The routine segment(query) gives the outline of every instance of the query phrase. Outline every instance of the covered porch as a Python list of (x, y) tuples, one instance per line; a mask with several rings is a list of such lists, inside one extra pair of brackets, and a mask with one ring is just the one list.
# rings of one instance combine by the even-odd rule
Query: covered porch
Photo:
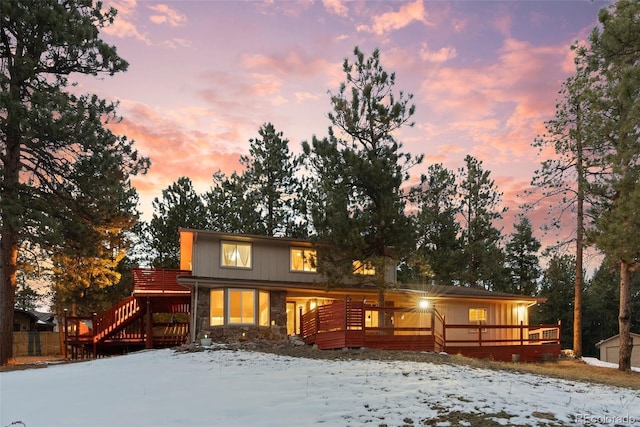
[(502, 361), (516, 361), (531, 362), (557, 359), (560, 354), (560, 324), (550, 325), (529, 325), (524, 323), (505, 325), (494, 325), (473, 323), (461, 324), (447, 323), (445, 318), (434, 306), (400, 307), (380, 307), (373, 305), (368, 305), (363, 301), (355, 301), (347, 299), (319, 306), (305, 313), (301, 313), (300, 335), (304, 342), (320, 349), (359, 348), (444, 352), (478, 358), (486, 358)]

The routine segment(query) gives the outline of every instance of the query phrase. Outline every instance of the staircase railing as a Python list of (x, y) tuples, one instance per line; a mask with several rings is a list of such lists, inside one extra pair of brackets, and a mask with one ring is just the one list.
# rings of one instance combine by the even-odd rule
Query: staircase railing
[(124, 326), (132, 320), (139, 317), (142, 313), (142, 308), (135, 297), (131, 296), (122, 300), (116, 305), (104, 312), (94, 317), (93, 334), (93, 342), (98, 343), (105, 339), (111, 334)]

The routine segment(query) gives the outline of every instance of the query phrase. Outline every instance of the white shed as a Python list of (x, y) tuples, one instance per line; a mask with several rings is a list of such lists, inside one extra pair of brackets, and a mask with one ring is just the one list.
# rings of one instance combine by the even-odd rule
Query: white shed
[[(620, 342), (619, 333), (607, 339), (600, 341), (596, 345), (600, 352), (600, 360), (606, 362), (615, 363), (619, 363), (619, 348)], [(630, 333), (633, 341), (633, 347), (631, 359), (631, 367), (640, 367), (640, 334)]]

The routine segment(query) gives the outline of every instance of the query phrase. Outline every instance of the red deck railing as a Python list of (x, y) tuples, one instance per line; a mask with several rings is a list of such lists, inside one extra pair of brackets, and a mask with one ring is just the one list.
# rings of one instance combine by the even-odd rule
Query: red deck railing
[[(444, 318), (435, 310), (419, 310), (403, 307), (379, 307), (365, 304), (358, 301), (347, 300), (321, 306), (304, 314), (301, 313), (301, 329), (300, 334), (304, 341), (310, 344), (315, 344), (321, 349), (348, 347), (365, 347), (385, 349), (396, 349), (441, 351), (444, 346)], [(420, 314), (426, 321), (426, 326), (399, 326), (392, 324), (394, 316), (398, 318), (406, 314)], [(378, 319), (377, 326), (367, 325), (372, 317)]]
[(150, 294), (163, 294), (167, 293), (174, 294), (189, 294), (190, 290), (186, 287), (178, 284), (177, 279), (178, 276), (190, 276), (192, 272), (188, 270), (166, 269), (138, 268), (132, 269), (133, 283), (133, 295)]
[[(500, 360), (511, 360), (516, 354), (523, 361), (541, 360), (549, 356), (557, 358), (560, 352), (560, 324), (554, 325), (507, 325), (447, 324), (444, 318), (434, 308), (419, 312), (411, 308), (367, 306), (360, 302), (346, 300), (322, 306), (301, 315), (302, 320), (300, 334), (306, 343), (316, 345), (321, 349), (348, 347), (363, 347), (406, 350), (446, 351), (455, 354), (459, 353), (474, 357), (485, 357)], [(420, 313), (421, 322), (428, 321), (426, 326), (408, 325), (400, 326), (397, 320), (402, 315)], [(476, 335), (462, 340), (454, 331), (464, 329)], [(377, 326), (367, 325), (369, 319), (375, 314)]]

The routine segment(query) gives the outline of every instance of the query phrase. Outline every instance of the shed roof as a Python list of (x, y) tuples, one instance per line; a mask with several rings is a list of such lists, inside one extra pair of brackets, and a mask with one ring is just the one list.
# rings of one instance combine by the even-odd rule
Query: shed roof
[[(605, 343), (615, 339), (619, 337), (619, 333), (615, 335), (610, 337), (606, 339), (602, 340), (595, 344), (595, 346), (599, 348), (599, 347)], [(633, 337), (631, 338), (639, 339), (640, 341), (640, 334), (632, 332), (629, 334)]]

